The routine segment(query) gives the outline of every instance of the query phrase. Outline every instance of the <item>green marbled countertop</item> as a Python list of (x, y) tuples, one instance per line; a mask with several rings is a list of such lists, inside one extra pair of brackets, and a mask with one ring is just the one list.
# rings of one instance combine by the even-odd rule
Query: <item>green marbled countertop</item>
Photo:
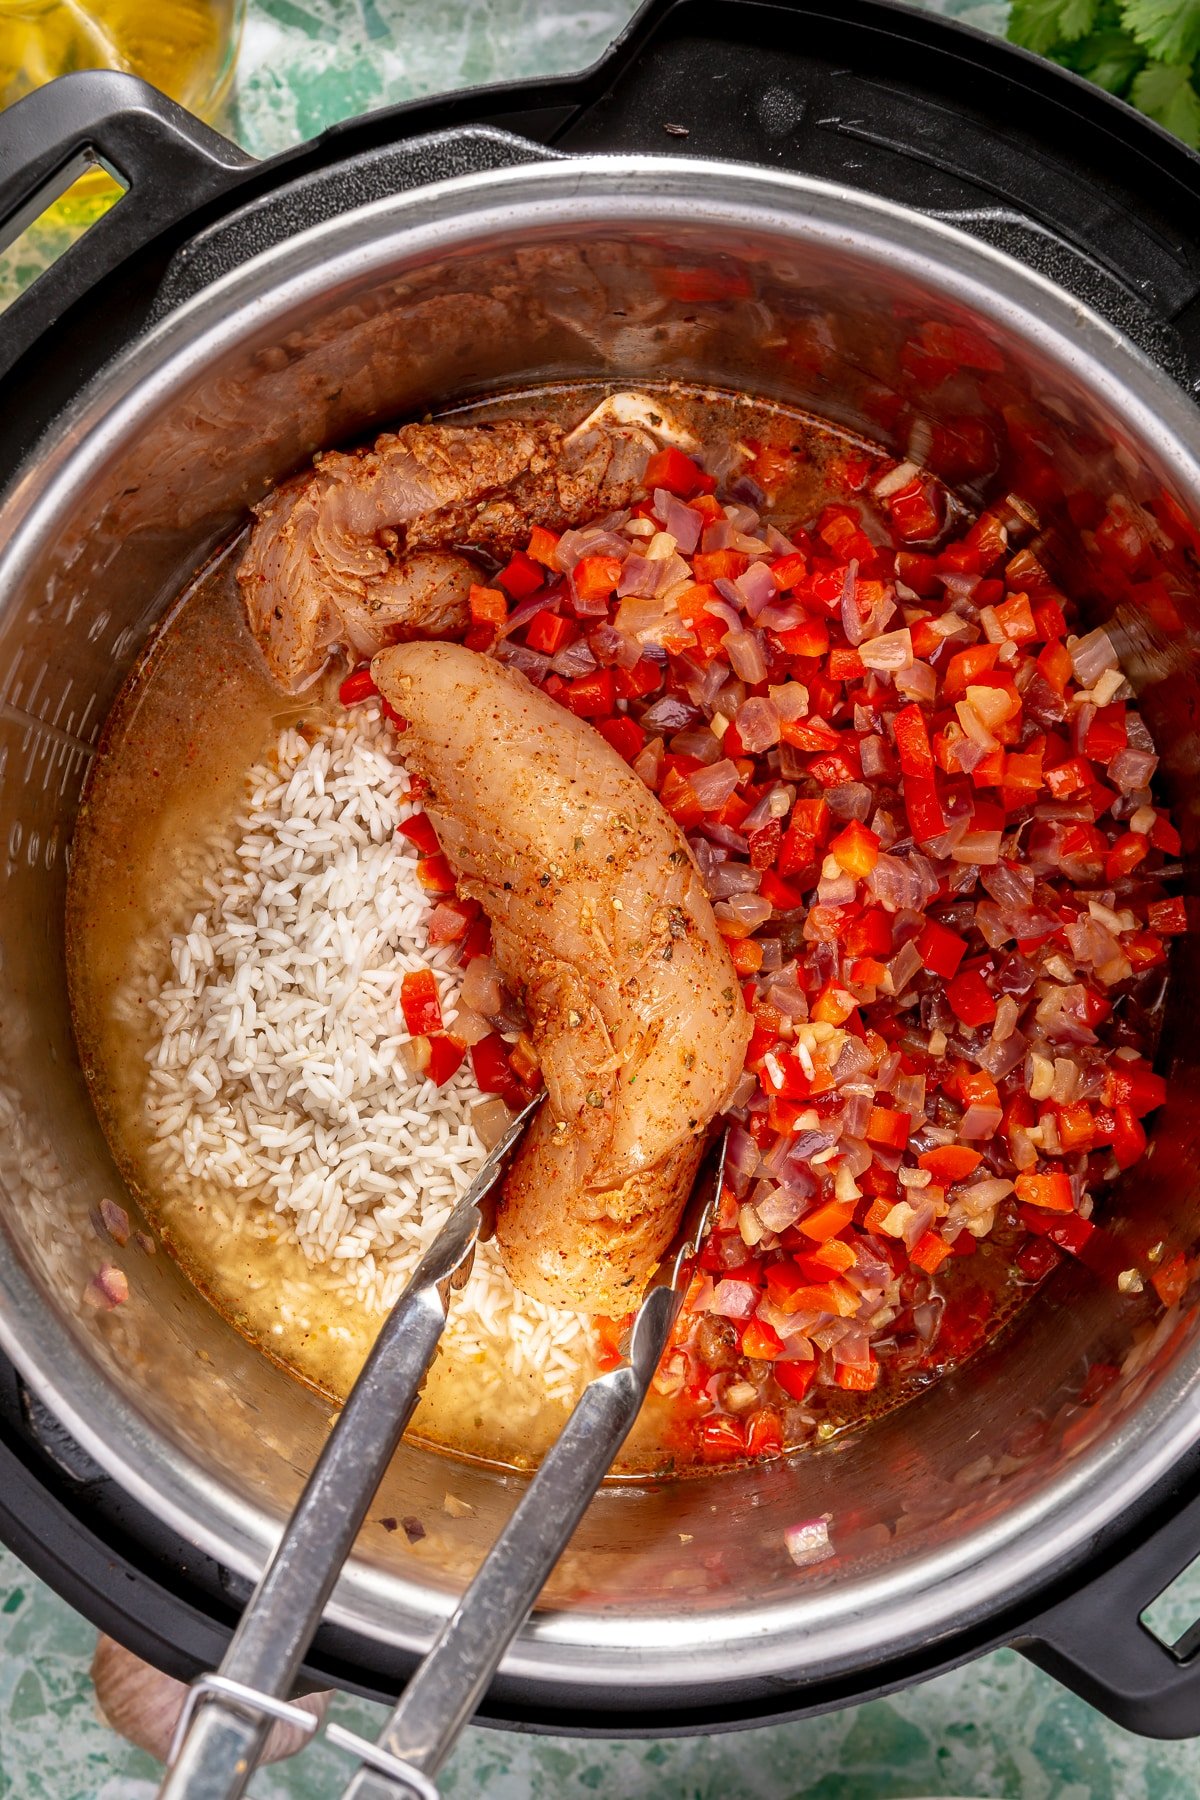
[[(631, 1742), (532, 1737), (470, 1729), (442, 1779), (447, 1800), (585, 1800), (586, 1796), (622, 1794), (629, 1800), (888, 1800), (901, 1796), (987, 1796), (991, 1800), (1181, 1800), (1200, 1791), (1200, 1741), (1165, 1745), (1143, 1741), (1109, 1723), (1012, 1652), (1003, 1651), (900, 1695), (812, 1721), (714, 1738)], [(635, 10), (628, 0), (253, 0), (226, 126), (255, 155), (268, 155), (359, 111), (456, 86), (568, 71), (594, 61)], [(10, 1555), (0, 1549), (0, 1800), (153, 1800), (157, 1765), (114, 1735), (95, 1715), (88, 1668), (96, 1633)], [(294, 1762), (259, 1772), (250, 1786), (254, 1800), (330, 1800), (350, 1771), (347, 1759), (319, 1743)], [(998, 0), (944, 0), (936, 7), (986, 29), (1002, 30), (1007, 7)], [(340, 1698), (335, 1716), (374, 1737), (383, 1709)], [(1177, 1599), (1181, 1629), (1200, 1609), (1200, 1573)], [(28, 272), (17, 257), (0, 269), (0, 292)]]

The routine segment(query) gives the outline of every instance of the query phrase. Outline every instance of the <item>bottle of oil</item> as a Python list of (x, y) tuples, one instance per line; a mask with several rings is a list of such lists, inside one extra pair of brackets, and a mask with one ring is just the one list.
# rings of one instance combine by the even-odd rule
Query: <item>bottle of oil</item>
[(93, 68), (109, 68), (137, 74), (203, 117), (212, 118), (230, 84), (245, 0), (0, 0), (0, 107), (7, 106), (29, 90), (69, 71)]

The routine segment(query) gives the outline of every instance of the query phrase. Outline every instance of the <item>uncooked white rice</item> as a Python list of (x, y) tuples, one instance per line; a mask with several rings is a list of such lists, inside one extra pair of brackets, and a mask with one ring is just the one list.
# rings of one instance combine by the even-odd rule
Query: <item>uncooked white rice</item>
[[(211, 850), (202, 909), (170, 941), (167, 979), (141, 969), (122, 1005), (149, 1008), (157, 1035), (148, 1056), (147, 1110), (153, 1137), (150, 1155), (157, 1180), (176, 1189), (194, 1183), (271, 1209), (311, 1266), (324, 1268), (362, 1306), (380, 1313), (393, 1303), (411, 1269), (486, 1154), (471, 1117), (478, 1099), (468, 1064), (441, 1089), (411, 1076), (399, 1052), (407, 1039), (398, 1000), (402, 974), (425, 966), (436, 971), (445, 1022), (454, 1020), (459, 983), (450, 948), (427, 945), (428, 902), (416, 877), (416, 851), (395, 832), (408, 813), (407, 778), (391, 732), (374, 704), (356, 708), (318, 733), (284, 730), (271, 756), (246, 776), (247, 808)], [(514, 1291), (492, 1247), (484, 1246), (468, 1286), (452, 1303), (450, 1338), (467, 1357), (501, 1349), (515, 1375), (538, 1374), (551, 1398), (573, 1393), (588, 1332), (580, 1315), (540, 1304)]]

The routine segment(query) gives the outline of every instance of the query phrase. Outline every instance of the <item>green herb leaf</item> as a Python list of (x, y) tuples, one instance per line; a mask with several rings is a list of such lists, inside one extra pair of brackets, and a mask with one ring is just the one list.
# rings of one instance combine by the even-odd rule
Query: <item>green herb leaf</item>
[(1093, 29), (1096, 17), (1098, 0), (1014, 0), (1008, 30), (1010, 39), (1037, 53), (1050, 54), (1059, 46), (1075, 42)]
[(1146, 63), (1148, 54), (1129, 34), (1118, 29), (1097, 31), (1062, 53), (1061, 60), (1065, 65), (1115, 95), (1125, 96), (1133, 79)]
[(1200, 148), (1200, 99), (1192, 85), (1190, 64), (1149, 63), (1136, 77), (1131, 85), (1130, 98), (1135, 106), (1193, 148)]
[(1192, 63), (1200, 53), (1200, 0), (1123, 0), (1122, 21), (1125, 27), (1150, 53), (1156, 60), (1168, 65)]

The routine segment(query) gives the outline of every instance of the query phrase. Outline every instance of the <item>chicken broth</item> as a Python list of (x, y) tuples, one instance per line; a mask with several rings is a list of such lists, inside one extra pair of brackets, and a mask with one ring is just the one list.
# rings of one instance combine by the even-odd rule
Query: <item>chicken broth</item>
[[(814, 605), (795, 620), (787, 611), (757, 635), (804, 670), (809, 700), (826, 682), (827, 704), (785, 719), (781, 752), (778, 715), (761, 746), (752, 737), (754, 707), (727, 721), (713, 702), (682, 698), (659, 727), (641, 696), (623, 706), (593, 704), (586, 673), (559, 677), (533, 643), (538, 619), (569, 617), (569, 608), (529, 614), (529, 628), (507, 642), (554, 698), (594, 723), (652, 787), (693, 847), (753, 1013), (746, 1089), (739, 1089), (733, 1176), (676, 1339), (618, 1468), (632, 1475), (761, 1454), (828, 1435), (899, 1403), (996, 1333), (1061, 1253), (1091, 1235), (1090, 1200), (1057, 1185), (1087, 1172), (1066, 1159), (1101, 1155), (1114, 1138), (1095, 1123), (1106, 1092), (1098, 1063), (1076, 1076), (1049, 1071), (1076, 1116), (1055, 1140), (1057, 1163), (1044, 1173), (1036, 1153), (999, 1154), (964, 1114), (992, 1103), (983, 1091), (924, 1102), (914, 1085), (931, 1057), (972, 1054), (1003, 998), (1010, 1035), (1034, 985), (1003, 984), (975, 945), (964, 966), (967, 883), (907, 902), (911, 918), (937, 900), (939, 916), (905, 938), (910, 962), (904, 984), (952, 985), (951, 1007), (931, 991), (908, 1013), (886, 998), (897, 977), (886, 972), (905, 951), (887, 921), (906, 914), (875, 899), (864, 906), (854, 887), (874, 874), (883, 840), (862, 821), (880, 816), (841, 790), (867, 782), (886, 800), (900, 781), (884, 737), (869, 730), (870, 708), (828, 685), (870, 682), (869, 669), (901, 666), (841, 640), (841, 599), (834, 603), (835, 646)], [(387, 1282), (367, 1283), (304, 1226), (272, 1190), (163, 1174), (163, 1111), (148, 1104), (148, 1074), (165, 1034), (162, 995), (204, 944), (188, 947), (188, 924), (211, 899), (215, 850), (254, 810), (246, 792), (248, 770), (270, 767), (282, 733), (290, 733), (290, 784), (326, 776), (305, 752), (345, 726), (348, 664), (341, 660), (295, 699), (279, 692), (249, 631), (236, 573), (247, 543), (244, 535), (218, 555), (169, 614), (117, 701), (93, 768), (76, 832), (69, 911), (69, 961), (80, 1054), (115, 1159), (156, 1234), (208, 1299), (265, 1354), (335, 1400), (344, 1398), (382, 1321)], [(896, 526), (901, 540), (930, 545), (965, 527), (965, 517), (941, 488), (902, 477), (876, 502), (865, 481), (895, 466), (882, 452), (810, 417), (735, 395), (663, 388), (663, 405), (703, 443), (722, 496), (791, 530), (823, 521), (809, 585), (835, 556), (854, 569), (882, 556), (880, 518)], [(528, 1467), (561, 1429), (575, 1393), (616, 1351), (622, 1322), (537, 1312), (516, 1323), (534, 1348), (516, 1365), (503, 1332), (450, 1333), (431, 1373), (409, 1434), (450, 1451), (514, 1467)], [(501, 395), (447, 415), (456, 425), (493, 420), (578, 421), (604, 390), (574, 385)], [(689, 752), (687, 732), (716, 713), (725, 733), (724, 756), (740, 789), (742, 759), (758, 785), (773, 754), (776, 772), (745, 801), (733, 789), (716, 814), (698, 804), (693, 779), (715, 765)], [(1146, 1068), (1133, 1051), (1153, 1051), (1154, 996), (1146, 985), (1160, 959), (1143, 950), (1141, 963), (1113, 971), (1127, 992), (1118, 1039), (1131, 1059), (1117, 1071)], [(844, 1279), (855, 1255), (879, 1271), (880, 1304), (857, 1337), (820, 1324), (857, 1296)], [(843, 753), (833, 727), (811, 723), (817, 711), (881, 746), (872, 771), (818, 766)], [(478, 573), (467, 644), (487, 650), (487, 594), (496, 594), (502, 612), (516, 597)], [(879, 1044), (861, 1070), (889, 1067), (887, 1090), (863, 1075), (857, 1089), (833, 1062), (873, 1035)], [(470, 1059), (447, 1080), (469, 1119), (486, 1040), (477, 1039)], [(853, 961), (839, 962), (829, 914), (846, 904), (858, 909)], [(852, 1109), (834, 1184), (824, 1129), (834, 1102)], [(367, 734), (362, 754), (404, 756), (404, 740), (380, 721)], [(705, 551), (722, 598), (746, 553)], [(448, 940), (433, 964), (451, 1004), (461, 941)], [(832, 789), (851, 810), (817, 829), (815, 809)], [(788, 1355), (796, 1319), (812, 1319), (809, 1358)], [(731, 678), (740, 708), (762, 678), (749, 663)], [(946, 672), (946, 639), (929, 626), (923, 656)], [(987, 683), (998, 658), (983, 656), (970, 695), (1009, 693)], [(671, 768), (641, 766), (646, 746), (666, 738)], [(440, 898), (427, 850), (416, 865), (433, 907)], [(779, 1132), (809, 1154), (811, 1173), (780, 1153)], [(1101, 865), (1094, 884), (1112, 902), (1120, 871)], [(998, 1054), (991, 1096), (1023, 1061)], [(493, 1247), (483, 1251), (482, 1283), (504, 1281)], [(438, 1047), (453, 1042), (438, 1020), (413, 1042)], [(964, 613), (956, 643), (990, 642)], [(817, 861), (805, 877), (795, 841), (808, 835)], [(959, 1186), (975, 1167), (1004, 1194)], [(771, 779), (793, 796), (777, 815), (769, 807)], [(738, 914), (739, 898), (768, 889), (775, 899)], [(1112, 941), (1152, 936), (1134, 915)], [(933, 516), (907, 533), (897, 524), (923, 507)], [(721, 866), (753, 868), (757, 880), (719, 876)], [(1009, 733), (1013, 763), (1037, 760)], [(1041, 1129), (1019, 1110), (1007, 1132)], [(1102, 852), (1110, 858), (1131, 834), (1127, 825)], [(537, 1359), (545, 1344), (554, 1380), (544, 1380)], [(947, 1197), (941, 1211), (921, 1199), (928, 1188)], [(849, 494), (864, 511), (856, 527), (844, 505)], [(1112, 935), (1113, 905), (1103, 903), (1101, 929)], [(774, 552), (776, 566), (803, 555), (791, 547)], [(400, 823), (418, 839), (419, 810)], [(543, 626), (538, 641), (550, 646), (559, 631)], [(974, 830), (996, 830), (988, 811)], [(765, 816), (743, 832), (757, 805)], [(667, 645), (653, 668), (678, 653)], [(840, 655), (837, 675), (822, 658)]]

